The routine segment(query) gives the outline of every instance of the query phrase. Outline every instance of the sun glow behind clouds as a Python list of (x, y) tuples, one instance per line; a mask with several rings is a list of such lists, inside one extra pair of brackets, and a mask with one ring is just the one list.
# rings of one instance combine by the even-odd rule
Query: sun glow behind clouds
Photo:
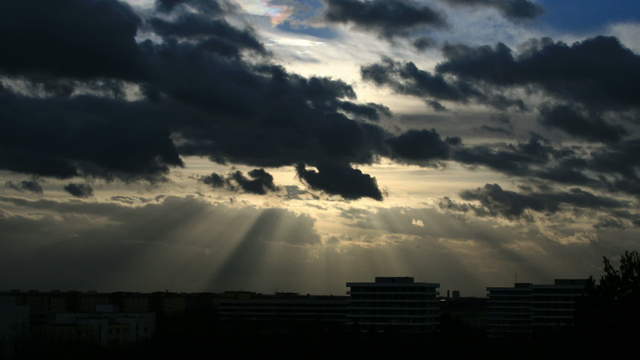
[(293, 8), (286, 5), (274, 5), (268, 0), (244, 0), (238, 2), (245, 11), (253, 15), (266, 16), (271, 18), (272, 25), (279, 25), (287, 19), (293, 14)]

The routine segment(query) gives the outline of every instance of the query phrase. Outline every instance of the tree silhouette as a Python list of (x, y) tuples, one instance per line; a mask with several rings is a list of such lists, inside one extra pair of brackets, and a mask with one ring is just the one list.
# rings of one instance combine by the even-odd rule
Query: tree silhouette
[(604, 272), (600, 280), (599, 289), (600, 295), (615, 304), (621, 304), (637, 299), (640, 294), (640, 253), (637, 251), (627, 251), (621, 256), (619, 269), (615, 268), (607, 257), (603, 257), (604, 268)]
[(614, 266), (609, 258), (603, 256), (603, 271), (598, 285), (589, 289), (578, 310), (577, 319), (582, 331), (582, 336), (588, 337), (607, 342), (633, 341), (636, 331), (629, 331), (635, 328), (640, 320), (640, 253), (636, 251), (627, 251), (620, 257), (619, 266)]

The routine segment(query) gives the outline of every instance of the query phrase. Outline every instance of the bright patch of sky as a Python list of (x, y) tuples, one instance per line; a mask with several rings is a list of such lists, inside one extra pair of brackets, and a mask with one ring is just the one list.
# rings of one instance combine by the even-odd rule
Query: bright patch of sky
[(294, 8), (287, 5), (273, 4), (273, 1), (265, 0), (244, 0), (237, 3), (249, 14), (261, 16), (266, 16), (270, 18), (273, 25), (277, 25), (283, 22), (293, 14)]

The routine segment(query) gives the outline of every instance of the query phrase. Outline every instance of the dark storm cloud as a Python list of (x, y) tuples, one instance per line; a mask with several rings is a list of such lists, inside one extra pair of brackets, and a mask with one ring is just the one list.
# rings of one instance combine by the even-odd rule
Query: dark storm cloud
[(43, 190), (42, 186), (35, 180), (26, 180), (16, 183), (9, 181), (5, 182), (5, 186), (12, 189), (16, 191), (22, 192), (26, 191), (31, 192), (38, 194), (42, 194)]
[[(8, 54), (23, 54), (28, 60), (18, 61), (10, 57), (0, 58), (0, 75), (33, 83), (44, 82), (49, 89), (44, 97), (17, 95), (6, 89), (0, 93), (1, 168), (23, 173), (64, 178), (90, 176), (131, 181), (140, 179), (161, 180), (171, 167), (183, 165), (179, 154), (205, 156), (220, 162), (232, 162), (258, 166), (271, 166), (333, 164), (370, 163), (379, 155), (388, 151), (384, 140), (392, 136), (379, 127), (352, 120), (349, 116), (373, 121), (389, 114), (388, 108), (375, 104), (356, 104), (354, 88), (341, 81), (315, 77), (307, 78), (289, 73), (282, 67), (273, 64), (250, 28), (238, 29), (226, 22), (219, 11), (204, 8), (204, 2), (190, 1), (189, 6), (196, 7), (198, 14), (186, 10), (182, 1), (157, 3), (163, 10), (176, 12), (170, 20), (146, 14), (149, 26), (164, 42), (136, 42), (135, 37), (145, 22), (127, 6), (112, 0), (62, 1), (54, 5), (47, 1), (29, 0), (25, 2), (3, 2), (2, 34), (18, 34), (4, 41)], [(75, 86), (86, 87), (95, 83), (110, 83), (116, 96), (72, 96)], [(139, 84), (145, 98), (137, 101), (126, 100), (123, 81)], [(248, 62), (240, 55), (246, 50), (263, 53), (265, 57)], [(237, 182), (249, 187), (257, 179), (237, 177)], [(224, 10), (228, 4), (209, 1), (213, 6)], [(318, 182), (315, 187), (320, 188), (326, 183)], [(24, 26), (36, 23), (41, 26)]]
[(157, 10), (164, 13), (171, 12), (178, 9), (182, 9), (186, 6), (190, 6), (202, 12), (205, 12), (210, 15), (218, 15), (232, 11), (235, 9), (235, 5), (227, 0), (156, 0), (155, 5)]
[(304, 165), (298, 165), (296, 169), (298, 176), (312, 188), (334, 195), (340, 195), (346, 199), (354, 200), (364, 197), (369, 197), (379, 201), (383, 201), (383, 196), (375, 178), (363, 173), (359, 169), (354, 169), (348, 165), (341, 165), (328, 164), (324, 165), (317, 165), (318, 170), (307, 170)]
[(449, 45), (444, 47), (444, 55), (448, 59), (436, 67), (436, 73), (456, 75), (458, 79), (474, 82), (481, 82), (499, 87), (524, 86), (534, 86), (557, 98), (580, 103), (588, 109), (599, 110), (614, 110), (637, 109), (640, 103), (636, 95), (640, 89), (640, 56), (625, 47), (614, 37), (599, 36), (569, 45), (562, 42), (554, 42), (548, 38), (530, 41), (519, 55), (514, 55), (510, 48), (501, 43), (493, 47), (486, 46), (472, 47), (461, 45)]
[(0, 4), (0, 42), (3, 47), (3, 55), (0, 59), (0, 72), (15, 76), (30, 75), (47, 75), (77, 78), (110, 77), (133, 80), (140, 79), (143, 72), (141, 65), (135, 38), (141, 20), (128, 5), (118, 1), (108, 0), (65, 0), (53, 1), (31, 0), (3, 0)]
[(586, 154), (577, 152), (573, 154), (569, 152), (555, 165), (530, 172), (530, 175), (564, 184), (572, 184), (591, 187), (606, 191), (625, 193), (635, 195), (640, 195), (640, 179), (638, 175), (640, 170), (640, 162), (637, 155), (640, 150), (640, 139), (629, 139), (588, 151)]
[(232, 173), (231, 178), (237, 183), (240, 188), (246, 192), (256, 194), (263, 195), (270, 191), (276, 191), (277, 188), (273, 181), (273, 176), (265, 171), (264, 169), (255, 169), (248, 172), (248, 178), (239, 171)]
[(449, 158), (452, 145), (459, 144), (460, 138), (448, 138), (444, 140), (441, 137), (434, 129), (430, 130), (410, 130), (394, 138), (389, 139), (387, 142), (391, 150), (391, 157), (403, 162), (427, 162), (431, 160), (445, 160)]
[(624, 202), (613, 198), (598, 196), (583, 190), (576, 188), (571, 189), (567, 192), (535, 193), (519, 193), (502, 189), (498, 184), (488, 184), (481, 188), (463, 191), (460, 195), (462, 199), (470, 201), (478, 201), (493, 216), (501, 216), (512, 219), (524, 216), (525, 210), (531, 210), (552, 214), (560, 211), (562, 205), (568, 205), (580, 208), (597, 209), (609, 209), (622, 208), (630, 205), (628, 202)]
[(215, 173), (201, 178), (200, 181), (214, 188), (225, 188), (231, 191), (236, 191), (241, 190), (245, 192), (260, 195), (266, 195), (269, 191), (273, 192), (278, 190), (278, 189), (273, 180), (273, 176), (263, 169), (255, 169), (248, 172), (246, 177), (242, 172), (238, 171), (230, 173), (225, 177)]
[(181, 166), (182, 162), (170, 138), (169, 128), (163, 122), (169, 113), (163, 113), (163, 106), (157, 107), (145, 102), (130, 102), (96, 97), (54, 98), (32, 98), (0, 92), (0, 168), (24, 173), (63, 178), (78, 176), (95, 176), (109, 179), (118, 178), (125, 180), (155, 179), (167, 173), (170, 166)]
[(412, 44), (416, 49), (422, 51), (435, 46), (436, 44), (435, 40), (432, 39), (427, 37), (422, 37), (415, 39)]
[(388, 58), (383, 58), (380, 62), (361, 67), (362, 78), (379, 86), (388, 86), (397, 93), (419, 97), (423, 99), (436, 110), (445, 110), (439, 101), (450, 101), (465, 104), (471, 101), (483, 103), (498, 109), (505, 109), (512, 107), (522, 110), (526, 108), (522, 100), (510, 98), (501, 94), (494, 94), (486, 89), (481, 90), (470, 82), (447, 79), (443, 75), (419, 69), (413, 62), (400, 63)]
[(565, 154), (557, 151), (543, 138), (536, 135), (532, 135), (527, 143), (492, 145), (481, 145), (469, 146), (460, 148), (452, 155), (452, 159), (464, 164), (475, 166), (480, 165), (502, 172), (512, 175), (526, 176), (533, 175), (532, 167), (547, 165), (555, 156), (561, 157)]
[(597, 114), (584, 113), (577, 108), (567, 105), (558, 105), (556, 106), (545, 106), (540, 109), (541, 119), (541, 123), (547, 127), (560, 129), (573, 136), (587, 141), (604, 142), (616, 142), (620, 141), (622, 137), (628, 134), (627, 130), (621, 126), (609, 124)]
[(225, 186), (226, 182), (225, 178), (222, 176), (216, 173), (212, 173), (211, 175), (205, 176), (200, 179), (200, 181), (212, 187), (213, 188), (221, 188)]
[(200, 46), (204, 49), (228, 56), (239, 56), (239, 51), (244, 49), (253, 51), (260, 54), (266, 54), (266, 50), (263, 45), (256, 39), (256, 35), (251, 31), (247, 29), (241, 30), (235, 28), (230, 25), (223, 19), (212, 19), (210, 16), (189, 13), (180, 15), (176, 20), (168, 21), (158, 18), (153, 18), (149, 22), (156, 33), (166, 38), (184, 38), (199, 39), (203, 40)]
[(507, 18), (513, 21), (536, 18), (541, 15), (544, 11), (540, 5), (528, 0), (443, 0), (451, 5), (458, 6), (492, 7), (496, 9)]
[(345, 101), (338, 104), (338, 108), (350, 114), (372, 121), (379, 121), (382, 116), (387, 117), (392, 116), (391, 110), (387, 107), (383, 105), (373, 103), (369, 103), (364, 105), (360, 104), (355, 104), (351, 102)]
[(427, 6), (418, 3), (412, 0), (397, 0), (393, 1), (379, 0), (325, 0), (327, 7), (324, 17), (326, 21), (353, 25), (358, 28), (373, 32), (382, 37), (391, 38), (398, 36), (409, 36), (411, 31), (423, 28), (441, 28), (446, 26), (446, 20), (441, 14)]
[(93, 196), (93, 189), (90, 185), (86, 184), (82, 184), (70, 183), (64, 187), (64, 190), (68, 192), (70, 194), (75, 197), (84, 198), (88, 198)]

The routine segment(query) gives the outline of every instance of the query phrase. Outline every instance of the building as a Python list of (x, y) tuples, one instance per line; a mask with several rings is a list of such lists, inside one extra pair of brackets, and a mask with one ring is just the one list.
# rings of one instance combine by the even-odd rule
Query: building
[(552, 284), (537, 285), (529, 283), (517, 283), (512, 287), (491, 287), (487, 288), (489, 300), (488, 319), (488, 335), (493, 338), (510, 337), (530, 337), (535, 334), (542, 334), (572, 327), (575, 323), (576, 302), (585, 292), (588, 280), (584, 279), (558, 279)]
[(216, 300), (218, 313), (221, 320), (250, 320), (276, 322), (308, 322), (342, 324), (346, 323), (347, 317), (348, 296), (323, 296), (301, 295), (294, 293), (277, 293), (273, 295), (266, 295), (248, 292), (226, 292)]
[(34, 329), (35, 335), (40, 339), (53, 344), (62, 345), (87, 344), (105, 347), (115, 347), (144, 342), (150, 340), (155, 332), (156, 323), (155, 314), (151, 313), (140, 313), (94, 312), (92, 313), (60, 313), (52, 314), (47, 322)]
[(374, 282), (353, 282), (347, 283), (351, 300), (348, 313), (349, 323), (363, 332), (432, 332), (437, 331), (439, 324), (439, 306), (437, 300), (439, 284), (416, 282), (410, 277), (376, 277)]
[(4, 296), (0, 300), (0, 358), (8, 359), (14, 357), (21, 342), (25, 341), (30, 336), (30, 316), (29, 307), (15, 304), (15, 300)]

